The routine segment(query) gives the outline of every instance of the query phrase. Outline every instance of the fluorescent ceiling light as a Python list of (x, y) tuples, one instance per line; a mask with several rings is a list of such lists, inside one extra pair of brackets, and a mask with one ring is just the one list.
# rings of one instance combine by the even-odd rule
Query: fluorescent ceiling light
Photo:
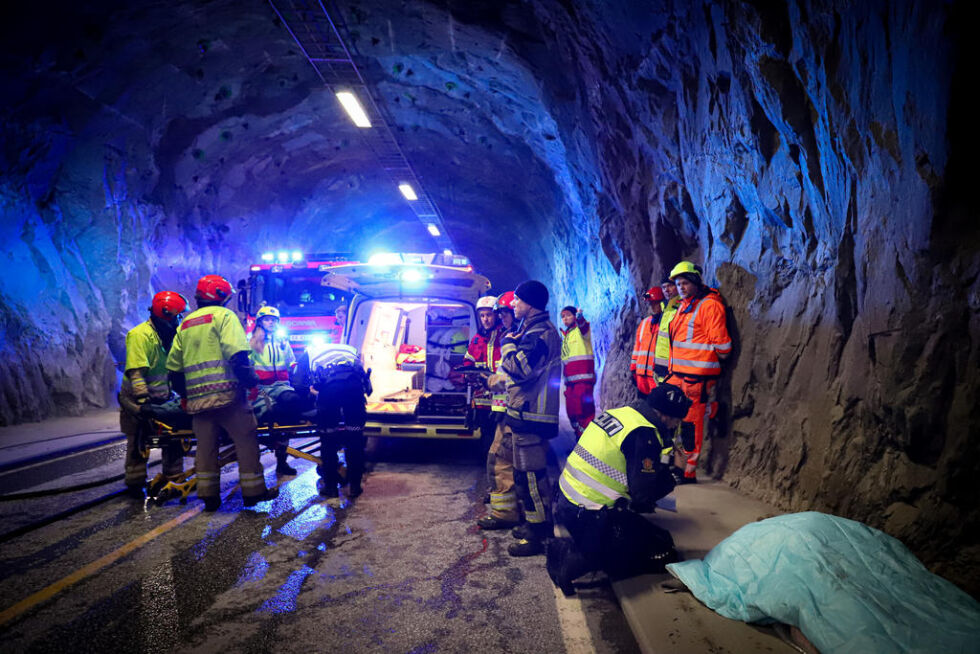
[(398, 187), (400, 191), (405, 198), (410, 201), (415, 201), (419, 198), (411, 185), (407, 183), (401, 183)]
[(440, 231), (436, 224), (430, 223), (426, 225), (428, 230), (431, 235), (436, 237), (440, 236)]
[(336, 92), (336, 96), (349, 116), (356, 126), (363, 128), (371, 127), (371, 123), (362, 107), (354, 94), (348, 91)]

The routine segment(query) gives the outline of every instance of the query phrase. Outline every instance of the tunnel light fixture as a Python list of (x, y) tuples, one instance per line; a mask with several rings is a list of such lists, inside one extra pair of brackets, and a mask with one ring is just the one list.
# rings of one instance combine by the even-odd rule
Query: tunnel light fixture
[(277, 255), (277, 261), (280, 263), (285, 263), (289, 261), (289, 252), (285, 251), (280, 251)]
[(370, 128), (372, 125), (366, 113), (354, 94), (349, 91), (338, 91), (336, 96), (350, 118), (357, 127), (364, 128)]
[(428, 231), (432, 236), (437, 237), (441, 235), (441, 233), (437, 225), (433, 223), (428, 223), (427, 226)]
[(418, 200), (418, 196), (412, 186), (408, 183), (403, 182), (399, 184), (398, 188), (407, 201), (414, 201)]
[(272, 262), (274, 259), (274, 254), (271, 252), (266, 252), (261, 255), (261, 260), (264, 262)]

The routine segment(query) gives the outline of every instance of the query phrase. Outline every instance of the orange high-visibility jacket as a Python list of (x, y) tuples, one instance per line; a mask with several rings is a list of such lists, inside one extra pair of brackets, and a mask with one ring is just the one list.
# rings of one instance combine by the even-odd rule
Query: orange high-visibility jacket
[(637, 387), (640, 392), (646, 394), (650, 392), (656, 385), (654, 377), (654, 365), (655, 347), (659, 326), (652, 316), (646, 316), (637, 329), (635, 342), (631, 360), (630, 370), (633, 372)]
[(690, 298), (683, 300), (669, 326), (670, 346), (670, 370), (672, 374), (703, 376), (718, 376), (721, 372), (719, 354), (723, 356), (731, 352), (732, 342), (726, 327), (726, 313), (723, 301), (717, 290), (709, 289), (705, 295), (699, 298)]

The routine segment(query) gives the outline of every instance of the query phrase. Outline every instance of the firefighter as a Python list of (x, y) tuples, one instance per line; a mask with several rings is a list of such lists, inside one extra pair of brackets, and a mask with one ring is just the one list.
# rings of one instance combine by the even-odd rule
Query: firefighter
[(595, 381), (595, 364), (589, 323), (584, 318), (583, 313), (572, 306), (566, 306), (561, 310), (560, 315), (563, 326), (562, 335), (561, 357), (565, 382), (564, 396), (566, 401), (566, 411), (577, 440), (595, 415), (595, 405), (593, 393)]
[[(513, 466), (509, 459), (497, 460), (495, 452), (500, 450), (503, 433), (501, 428), (507, 405), (507, 396), (506, 387), (508, 379), (500, 368), (499, 361), (495, 369), (495, 384), (490, 386), (494, 436), (487, 453), (487, 472), (490, 491), (483, 502), (491, 504), (492, 514), (477, 521), (483, 529), (492, 529), (516, 526), (520, 521), (519, 507), (514, 479)], [(508, 291), (495, 298), (494, 311), (499, 323), (501, 336), (513, 330), (514, 318), (512, 304), (514, 297), (513, 291)]]
[[(141, 416), (151, 416), (172, 425), (175, 417), (186, 417), (172, 393), (167, 376), (166, 362), (182, 313), (187, 309), (187, 301), (182, 295), (169, 291), (156, 293), (152, 301), (149, 318), (129, 331), (126, 336), (126, 352), (125, 369), (119, 396), (121, 431), (128, 437), (125, 464), (125, 482), (127, 493), (135, 498), (142, 499), (146, 482), (147, 458), (143, 456), (138, 437)], [(183, 471), (183, 451), (179, 442), (174, 441), (162, 448), (162, 473), (169, 478), (174, 478)]]
[(669, 362), (669, 380), (682, 388), (692, 404), (682, 427), (683, 452), (677, 452), (676, 459), (678, 467), (684, 466), (683, 473), (674, 470), (679, 483), (695, 483), (697, 465), (709, 421), (717, 416), (717, 404), (715, 393), (717, 380), (721, 373), (721, 364), (732, 352), (732, 342), (726, 326), (726, 309), (719, 292), (703, 283), (700, 271), (692, 262), (682, 261), (673, 268), (670, 277), (676, 284), (680, 301), (676, 314), (669, 324), (670, 351)]
[(230, 283), (220, 275), (206, 275), (198, 281), (195, 296), (199, 307), (181, 323), (168, 356), (166, 367), (170, 372), (171, 383), (183, 399), (187, 411), (192, 417), (193, 429), (197, 438), (196, 467), (198, 496), (205, 501), (204, 511), (213, 512), (220, 507), (220, 469), (218, 465), (218, 449), (220, 432), (226, 432), (235, 445), (244, 505), (251, 506), (278, 496), (278, 488), (267, 489), (259, 456), (255, 417), (246, 401), (245, 390), (258, 385), (258, 378), (249, 359), (249, 347), (244, 330), (237, 316), (224, 306), (234, 293)]
[[(507, 548), (510, 556), (529, 556), (544, 553), (544, 543), (552, 532), (550, 509), (550, 484), (546, 468), (547, 440), (558, 434), (558, 391), (561, 381), (561, 339), (546, 311), (549, 295), (547, 288), (539, 281), (525, 281), (516, 289), (513, 304), (515, 318), (520, 321), (516, 330), (504, 335), (500, 368), (507, 375), (506, 388), (508, 394), (506, 414), (501, 429), (501, 437), (491, 449), (499, 467), (513, 466), (515, 484), (527, 524), (516, 530), (518, 541)], [(515, 524), (503, 518), (496, 508), (491, 505), (492, 524), (485, 520), (478, 523), (481, 528), (501, 528)], [(491, 386), (496, 386), (500, 379), (490, 378)]]
[(317, 419), (321, 430), (321, 465), (317, 469), (320, 479), (318, 483), (319, 493), (324, 497), (335, 498), (339, 496), (338, 487), (341, 481), (338, 469), (338, 451), (342, 446), (345, 451), (349, 497), (354, 498), (362, 494), (362, 482), (365, 459), (365, 438), (363, 433), (366, 420), (366, 399), (373, 391), (370, 379), (370, 369), (364, 370), (358, 350), (350, 345), (329, 344), (308, 353), (313, 386), (316, 392)]
[(653, 388), (650, 394), (631, 405), (603, 412), (588, 426), (564, 466), (555, 505), (555, 518), (573, 537), (550, 540), (547, 550), (547, 570), (553, 582), (567, 595), (574, 594), (573, 579), (601, 568), (614, 580), (649, 572), (663, 572), (663, 566), (678, 559), (669, 532), (653, 525), (640, 514), (652, 512), (656, 501), (672, 491), (675, 483), (669, 468), (672, 435), (692, 404), (679, 387), (666, 383)]
[[(252, 408), (260, 422), (296, 423), (305, 406), (304, 399), (294, 390), (289, 380), (297, 365), (296, 359), (288, 340), (277, 335), (280, 318), (279, 310), (271, 306), (261, 306), (256, 315), (256, 326), (251, 337), (249, 357), (259, 378), (259, 385), (249, 391), (249, 398), (252, 402)], [(274, 449), (277, 461), (276, 474), (281, 475), (296, 475), (298, 471), (287, 463), (287, 442), (275, 442)]]
[[(478, 299), (476, 307), (478, 321), (477, 332), (470, 341), (463, 363), (463, 367), (483, 369), (490, 373), (496, 372), (500, 358), (500, 341), (502, 336), (494, 310), (496, 297), (488, 296)], [(493, 436), (496, 424), (492, 411), (492, 397), (489, 391), (481, 390), (474, 394), (475, 420), (481, 432), (481, 439), (488, 447)]]
[(647, 290), (643, 297), (647, 302), (649, 315), (643, 319), (637, 329), (634, 342), (630, 368), (632, 375), (632, 380), (640, 397), (646, 396), (658, 384), (654, 374), (654, 352), (662, 316), (663, 301), (665, 297), (660, 287), (654, 286)]

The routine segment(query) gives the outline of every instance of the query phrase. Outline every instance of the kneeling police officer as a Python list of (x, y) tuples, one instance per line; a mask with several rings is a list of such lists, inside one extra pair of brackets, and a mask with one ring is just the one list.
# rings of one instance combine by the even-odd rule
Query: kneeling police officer
[(614, 580), (648, 572), (661, 572), (666, 564), (678, 560), (670, 533), (654, 525), (640, 514), (653, 511), (654, 502), (672, 492), (675, 483), (669, 468), (672, 451), (672, 438), (691, 403), (679, 387), (663, 383), (633, 405), (606, 411), (590, 423), (567, 460), (560, 479), (555, 509), (556, 521), (566, 527), (572, 538), (551, 539), (547, 547), (547, 570), (553, 582), (567, 595), (574, 595), (573, 580), (586, 573), (601, 569)]

